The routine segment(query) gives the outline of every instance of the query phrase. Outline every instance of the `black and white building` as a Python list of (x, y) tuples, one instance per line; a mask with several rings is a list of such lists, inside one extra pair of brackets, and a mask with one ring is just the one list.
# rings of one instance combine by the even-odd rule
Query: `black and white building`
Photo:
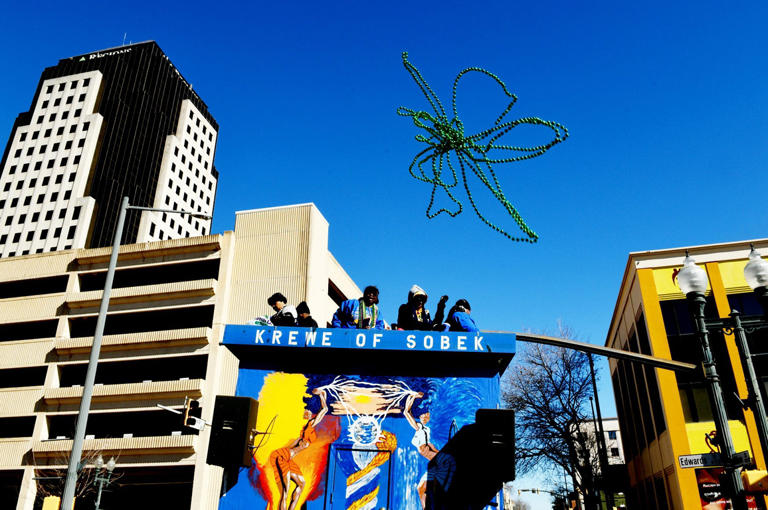
[[(0, 258), (68, 249), (107, 246), (111, 243), (122, 196), (129, 196), (132, 205), (197, 212), (210, 215), (213, 211), (218, 175), (214, 162), (218, 125), (201, 99), (153, 40), (68, 58), (43, 71), (29, 111), (18, 115), (0, 163)], [(210, 221), (190, 216), (142, 211), (129, 211), (122, 240), (123, 244), (204, 235), (210, 233)]]

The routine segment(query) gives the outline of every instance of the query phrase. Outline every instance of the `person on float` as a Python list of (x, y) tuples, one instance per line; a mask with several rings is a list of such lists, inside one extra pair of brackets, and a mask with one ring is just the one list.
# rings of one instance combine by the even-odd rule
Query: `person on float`
[(296, 309), (293, 305), (287, 304), (287, 298), (282, 294), (278, 292), (268, 298), (268, 304), (276, 313), (270, 317), (271, 324), (275, 326), (296, 326), (296, 321), (298, 315)]
[(358, 329), (387, 329), (386, 323), (382, 320), (378, 305), (379, 301), (379, 291), (377, 287), (373, 286), (369, 286), (365, 288), (363, 295), (360, 299), (352, 299), (343, 301), (337, 311), (335, 312), (331, 323), (333, 328)]
[(318, 328), (318, 323), (311, 317), (310, 310), (306, 302), (302, 301), (296, 308), (298, 314), (297, 325), (301, 327)]
[(477, 332), (480, 330), (470, 315), (471, 311), (471, 307), (466, 299), (459, 299), (451, 309), (450, 309), (446, 323), (449, 331)]
[[(429, 310), (425, 307), (428, 297), (425, 291), (417, 285), (413, 285), (409, 291), (407, 303), (403, 304), (399, 307), (398, 314), (397, 329), (427, 331), (432, 329), (433, 323)], [(445, 303), (441, 297), (442, 306), (444, 309)], [(448, 296), (443, 296), (446, 300)], [(439, 302), (438, 310), (441, 306)]]

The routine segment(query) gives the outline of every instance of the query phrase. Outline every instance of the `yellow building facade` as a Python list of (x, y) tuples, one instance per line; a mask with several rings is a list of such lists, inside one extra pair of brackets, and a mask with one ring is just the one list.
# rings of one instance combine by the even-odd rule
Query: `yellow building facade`
[[(710, 453), (715, 451), (707, 437), (715, 428), (705, 380), (702, 371), (676, 372), (610, 359), (610, 370), (629, 474), (628, 508), (684, 509), (721, 508), (707, 505), (720, 503), (717, 466), (689, 466), (680, 460), (680, 456)], [(749, 255), (751, 242), (764, 258), (768, 254), (768, 239), (630, 253), (606, 340), (606, 346), (700, 365), (701, 354), (687, 302), (677, 283), (677, 272), (681, 269), (686, 250), (707, 273), (709, 282), (705, 315), (712, 318), (726, 318), (734, 308), (744, 315), (759, 315), (763, 312), (744, 278), (743, 271)], [(748, 393), (742, 365), (733, 335), (721, 333), (710, 333), (710, 342), (722, 383), (731, 432), (737, 452), (748, 451), (759, 469), (766, 469), (752, 410), (741, 408), (739, 398), (746, 401)], [(759, 355), (768, 351), (765, 333), (748, 333), (758, 377), (764, 394), (768, 373), (768, 359)]]

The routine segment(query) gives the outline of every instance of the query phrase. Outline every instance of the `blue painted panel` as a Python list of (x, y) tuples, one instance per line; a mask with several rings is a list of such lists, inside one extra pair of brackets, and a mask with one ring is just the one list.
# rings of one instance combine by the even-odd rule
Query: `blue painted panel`
[(477, 408), (496, 408), (499, 403), (499, 377), (407, 377), (328, 373), (327, 367), (318, 367), (322, 373), (297, 373), (245, 368), (240, 368), (236, 394), (259, 399), (258, 431), (263, 433), (257, 439), (251, 468), (240, 472), (238, 482), (220, 500), (220, 509), (279, 510), (284, 499), (286, 509), (295, 497), (297, 510), (305, 503), (307, 510), (374, 510), (385, 507), (389, 510), (422, 510), (421, 493), (425, 488), (427, 464), (430, 453), (444, 447), (451, 433), (474, 421)]

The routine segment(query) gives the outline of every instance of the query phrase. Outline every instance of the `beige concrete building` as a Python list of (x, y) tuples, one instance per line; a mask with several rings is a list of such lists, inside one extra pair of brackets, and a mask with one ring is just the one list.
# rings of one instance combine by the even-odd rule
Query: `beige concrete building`
[[(209, 428), (199, 433), (181, 426), (181, 417), (156, 407), (157, 403), (180, 409), (186, 396), (201, 400), (203, 418), (210, 421), (216, 394), (234, 394), (238, 360), (219, 344), (226, 324), (245, 323), (257, 315), (272, 313), (265, 300), (274, 292), (283, 292), (294, 305), (306, 299), (318, 324), (324, 326), (341, 300), (360, 296), (360, 290), (328, 250), (328, 223), (313, 204), (237, 212), (234, 232), (121, 246), (84, 447), (85, 457), (117, 458), (115, 491), (104, 495), (104, 506), (109, 509), (147, 507), (210, 509), (218, 506), (223, 469), (205, 463)], [(0, 260), (0, 508), (38, 509), (45, 493), (59, 494), (64, 481), (54, 478), (65, 470), (111, 247), (44, 253)], [(75, 508), (94, 498), (92, 481), (79, 484), (87, 490)], [(82, 472), (85, 479), (93, 475), (90, 463)]]

